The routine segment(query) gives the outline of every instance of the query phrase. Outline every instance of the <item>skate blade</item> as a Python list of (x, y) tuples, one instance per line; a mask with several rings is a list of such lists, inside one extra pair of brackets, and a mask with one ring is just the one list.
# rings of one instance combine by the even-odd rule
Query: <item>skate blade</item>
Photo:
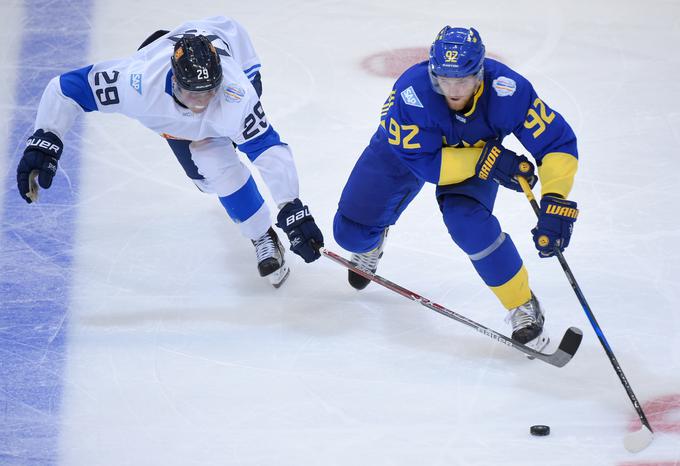
[(290, 273), (289, 267), (284, 263), (280, 268), (266, 276), (268, 280), (275, 288), (279, 288), (285, 281), (288, 277)]
[(358, 290), (362, 290), (366, 288), (370, 284), (370, 280), (351, 270), (348, 270), (348, 282), (354, 289)]
[[(550, 337), (544, 331), (538, 338), (533, 341), (526, 344), (526, 346), (533, 349), (538, 352), (542, 352), (546, 348), (550, 341)], [(525, 356), (530, 360), (536, 359), (535, 357), (528, 355)]]

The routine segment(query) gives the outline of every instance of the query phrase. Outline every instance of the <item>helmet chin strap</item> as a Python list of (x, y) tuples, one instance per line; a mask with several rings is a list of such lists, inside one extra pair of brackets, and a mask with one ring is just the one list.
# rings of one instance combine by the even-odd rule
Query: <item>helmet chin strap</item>
[(172, 96), (175, 102), (179, 105), (184, 108), (189, 109), (189, 107), (182, 102), (178, 96), (178, 94), (176, 90), (178, 85), (174, 76), (172, 76), (172, 87), (173, 93), (172, 91)]

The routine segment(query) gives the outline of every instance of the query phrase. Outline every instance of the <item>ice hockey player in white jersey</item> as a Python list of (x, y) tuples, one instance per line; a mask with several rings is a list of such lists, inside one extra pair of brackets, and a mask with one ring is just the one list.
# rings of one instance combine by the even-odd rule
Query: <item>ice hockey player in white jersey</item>
[(65, 73), (52, 79), (44, 91), (37, 113), (34, 134), (30, 137), (17, 169), (18, 190), (28, 204), (36, 199), (34, 176), (42, 188), (50, 188), (63, 148), (62, 138), (79, 115), (85, 112), (121, 113), (137, 120), (166, 139), (185, 172), (201, 191), (217, 195), (230, 217), (255, 246), (259, 272), (277, 288), (290, 273), (284, 259), (284, 248), (272, 226), (271, 214), (259, 191), (250, 171), (239, 159), (234, 146), (244, 153), (258, 170), (278, 207), (277, 224), (289, 237), (291, 250), (310, 263), (320, 257), (318, 248), (323, 245), (323, 237), (308, 209), (299, 199), (298, 177), (291, 151), (267, 120), (259, 98), (262, 88), (259, 59), (245, 29), (234, 20), (223, 17), (212, 17), (202, 20), (187, 22), (170, 31), (158, 31), (147, 38), (136, 53), (126, 58), (102, 62)]

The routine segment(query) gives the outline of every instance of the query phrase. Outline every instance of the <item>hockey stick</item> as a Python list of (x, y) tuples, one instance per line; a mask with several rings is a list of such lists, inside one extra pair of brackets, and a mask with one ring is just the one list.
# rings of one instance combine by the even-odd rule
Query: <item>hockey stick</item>
[(39, 170), (32, 170), (29, 174), (29, 192), (26, 194), (33, 203), (37, 203), (39, 199), (39, 187), (38, 183), (36, 179), (38, 178), (39, 174)]
[[(640, 419), (642, 426), (640, 430), (627, 434), (624, 440), (624, 445), (627, 450), (633, 453), (637, 453), (647, 447), (653, 441), (653, 431), (645, 415), (643, 410), (614, 354), (601, 329), (562, 253), (556, 246), (554, 250), (556, 256), (566, 275), (568, 280), (592, 326), (612, 365), (628, 395)], [(523, 191), (530, 203), (537, 217), (540, 215), (540, 208), (528, 183), (524, 177), (517, 177)]]
[(568, 363), (577, 351), (582, 339), (582, 330), (571, 326), (564, 335), (557, 350), (552, 354), (538, 352), (478, 323), (471, 320), (439, 304), (433, 302), (378, 275), (361, 269), (348, 260), (324, 248), (320, 248), (320, 253), (331, 260), (364, 277), (382, 286), (445, 316), (462, 323), (499, 342), (516, 349), (533, 358), (539, 359), (557, 367), (562, 367)]

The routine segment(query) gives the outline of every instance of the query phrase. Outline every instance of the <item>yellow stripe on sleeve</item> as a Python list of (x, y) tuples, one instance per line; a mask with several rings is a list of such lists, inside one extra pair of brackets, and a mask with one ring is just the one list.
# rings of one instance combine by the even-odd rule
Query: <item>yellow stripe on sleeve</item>
[(464, 148), (445, 147), (442, 148), (440, 173), (438, 185), (446, 185), (458, 183), (470, 178), (475, 175), (475, 168), (483, 148), (476, 147)]
[(538, 173), (541, 184), (541, 196), (550, 193), (554, 193), (559, 194), (566, 199), (571, 191), (578, 166), (578, 159), (571, 154), (558, 152), (546, 154), (542, 160), (542, 164), (538, 169)]

